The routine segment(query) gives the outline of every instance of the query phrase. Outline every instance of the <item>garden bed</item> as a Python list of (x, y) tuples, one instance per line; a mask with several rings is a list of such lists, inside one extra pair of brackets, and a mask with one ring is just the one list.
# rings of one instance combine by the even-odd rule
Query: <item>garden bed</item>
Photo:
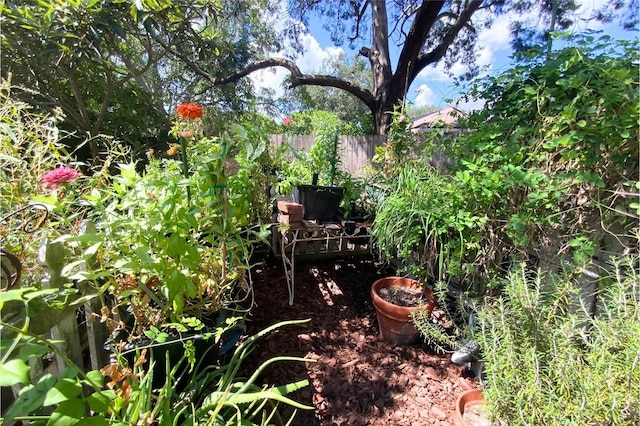
[(281, 263), (272, 260), (257, 268), (253, 278), (257, 305), (249, 318), (248, 333), (252, 334), (265, 327), (282, 320), (313, 318), (306, 326), (282, 328), (259, 342), (252, 358), (244, 364), (245, 375), (261, 362), (273, 356), (284, 355), (304, 356), (317, 361), (313, 363), (280, 363), (267, 370), (263, 376), (264, 383), (281, 384), (308, 378), (312, 385), (293, 395), (296, 400), (315, 407), (315, 411), (299, 412), (294, 425), (453, 425), (454, 404), (458, 395), (471, 386), (464, 369), (451, 363), (449, 355), (439, 355), (424, 344), (404, 347), (389, 345), (380, 338), (375, 313), (369, 294), (371, 285), (376, 279), (393, 273), (378, 273), (379, 266), (367, 257), (330, 261), (298, 263), (294, 305), (289, 307), (286, 281)]

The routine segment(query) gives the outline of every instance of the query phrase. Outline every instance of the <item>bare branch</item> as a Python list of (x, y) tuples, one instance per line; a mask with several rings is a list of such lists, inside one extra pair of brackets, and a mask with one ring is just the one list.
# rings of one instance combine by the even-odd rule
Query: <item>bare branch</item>
[(337, 77), (326, 75), (302, 74), (296, 77), (292, 75), (291, 80), (291, 87), (295, 87), (303, 85), (311, 85), (337, 88), (345, 91), (351, 94), (360, 100), (373, 112), (375, 108), (376, 101), (371, 92), (356, 85), (346, 80)]
[(466, 8), (457, 18), (453, 25), (451, 26), (439, 45), (435, 47), (432, 51), (418, 55), (415, 67), (413, 69), (411, 76), (413, 78), (423, 69), (427, 66), (438, 61), (444, 57), (449, 47), (454, 41), (461, 30), (469, 25), (469, 22), (473, 14), (479, 9), (482, 4), (482, 0), (474, 0), (469, 3)]
[[(366, 0), (362, 5), (356, 16), (355, 35), (354, 33), (353, 37), (349, 37), (350, 44), (356, 41), (359, 37), (360, 31), (360, 26), (362, 18), (363, 17), (366, 10), (369, 5), (369, 0)], [(357, 3), (354, 1), (355, 2), (351, 2), (354, 8), (355, 9), (359, 8), (358, 7)]]

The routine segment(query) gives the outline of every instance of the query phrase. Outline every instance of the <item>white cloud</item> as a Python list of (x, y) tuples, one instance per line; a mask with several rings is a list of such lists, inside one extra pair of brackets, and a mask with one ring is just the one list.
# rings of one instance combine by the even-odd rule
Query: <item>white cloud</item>
[(425, 84), (421, 84), (418, 88), (413, 91), (417, 93), (413, 102), (416, 107), (419, 107), (429, 105), (433, 105), (437, 103), (437, 100), (435, 99), (433, 90)]
[(482, 31), (478, 34), (478, 44), (489, 48), (494, 51), (509, 49), (512, 37), (510, 31), (510, 18), (506, 14), (495, 19), (491, 27)]
[(340, 55), (345, 52), (341, 47), (330, 46), (325, 49), (323, 49), (315, 38), (309, 34), (304, 34), (302, 37), (302, 44), (304, 49), (302, 55), (298, 56), (296, 62), (300, 69), (304, 73), (309, 73), (317, 71), (325, 60), (331, 57)]
[(274, 68), (265, 69), (251, 73), (249, 77), (253, 84), (254, 88), (258, 93), (264, 89), (270, 89), (274, 91), (274, 97), (279, 98), (283, 96), (285, 88), (283, 86), (283, 82), (290, 72), (282, 67), (272, 67)]
[[(339, 55), (344, 52), (342, 48), (333, 46), (323, 49), (315, 38), (309, 34), (304, 34), (302, 37), (303, 53), (293, 60), (303, 73), (310, 73), (318, 71), (323, 62), (328, 58)], [(286, 88), (282, 86), (284, 81), (289, 74), (289, 71), (282, 67), (274, 67), (252, 73), (249, 77), (252, 81), (255, 89), (259, 91), (264, 88), (274, 90), (276, 98), (282, 97)], [(274, 52), (273, 57), (284, 56), (284, 52)]]

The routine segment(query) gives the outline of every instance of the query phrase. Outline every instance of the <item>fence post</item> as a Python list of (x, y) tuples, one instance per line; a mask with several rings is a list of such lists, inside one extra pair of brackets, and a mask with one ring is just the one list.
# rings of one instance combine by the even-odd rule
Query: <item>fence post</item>
[[(109, 358), (107, 353), (104, 348), (104, 344), (108, 338), (108, 331), (106, 325), (96, 321), (92, 318), (92, 314), (100, 311), (100, 300), (97, 298), (92, 298), (84, 304), (84, 315), (86, 322), (88, 343), (89, 347), (91, 368), (95, 370), (102, 368), (108, 363)], [(90, 221), (83, 221), (81, 228), (81, 234), (96, 234), (96, 229), (95, 224)], [(81, 267), (86, 270), (86, 264)], [(91, 258), (89, 262), (94, 261)]]
[[(47, 269), (47, 274), (43, 280), (43, 288), (62, 288), (65, 283), (61, 273), (65, 263), (66, 254), (64, 246), (59, 242), (49, 242), (48, 238), (43, 238), (40, 244), (38, 256), (38, 262)], [(51, 330), (51, 338), (62, 341), (57, 344), (63, 353), (73, 362), (79, 367), (84, 369), (84, 365), (75, 310), (72, 313), (66, 316), (55, 326)], [(63, 371), (65, 367), (64, 362), (57, 358), (57, 364), (59, 371)]]

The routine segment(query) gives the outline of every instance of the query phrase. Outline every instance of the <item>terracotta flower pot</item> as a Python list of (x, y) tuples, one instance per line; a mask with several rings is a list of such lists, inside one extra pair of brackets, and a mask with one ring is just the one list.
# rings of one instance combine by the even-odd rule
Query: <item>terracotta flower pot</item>
[[(424, 288), (420, 282), (412, 279), (400, 277), (385, 277), (374, 282), (371, 288), (371, 298), (376, 311), (381, 337), (386, 341), (393, 344), (402, 345), (410, 345), (416, 343), (419, 339), (419, 332), (413, 323), (411, 316), (411, 312), (419, 309), (426, 309), (429, 313), (435, 308), (435, 302), (432, 292), (428, 289)], [(423, 305), (416, 307), (406, 307), (393, 304), (386, 301), (380, 297), (378, 291), (382, 288), (394, 286), (423, 290), (426, 301)]]
[(483, 424), (485, 423), (473, 421), (471, 422), (466, 421), (464, 416), (465, 410), (468, 410), (476, 406), (484, 405), (485, 401), (480, 390), (476, 389), (471, 389), (460, 394), (456, 401), (455, 410), (455, 421), (457, 426), (466, 426)]

